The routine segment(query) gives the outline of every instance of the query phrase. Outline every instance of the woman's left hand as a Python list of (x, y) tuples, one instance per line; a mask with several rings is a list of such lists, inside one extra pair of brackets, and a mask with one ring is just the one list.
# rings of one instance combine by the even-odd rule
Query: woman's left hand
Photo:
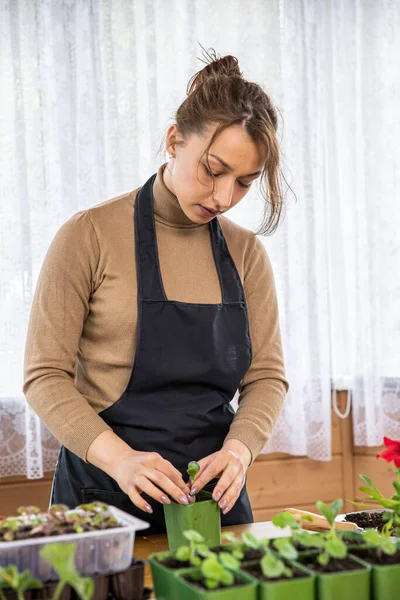
[(190, 492), (191, 495), (195, 495), (210, 481), (215, 478), (219, 477), (219, 480), (214, 489), (212, 496), (214, 500), (218, 502), (223, 514), (227, 514), (232, 508), (238, 498), (245, 483), (246, 472), (251, 461), (251, 452), (244, 443), (234, 439), (229, 439), (224, 444), (221, 450), (205, 457), (197, 462), (201, 467), (194, 482)]

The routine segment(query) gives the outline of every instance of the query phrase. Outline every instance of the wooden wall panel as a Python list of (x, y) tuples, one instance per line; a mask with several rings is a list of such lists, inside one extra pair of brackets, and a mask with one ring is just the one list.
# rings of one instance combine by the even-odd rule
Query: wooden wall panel
[(293, 458), (285, 460), (263, 461), (256, 460), (248, 472), (247, 486), (253, 509), (257, 509), (284, 505), (289, 506), (312, 503), (319, 499), (326, 500), (342, 497), (341, 457), (335, 456), (330, 462), (314, 461), (307, 458)]
[(52, 474), (46, 474), (43, 479), (28, 480), (24, 478), (20, 477), (5, 478), (0, 480), (0, 515), (6, 515), (15, 514), (16, 509), (20, 506), (25, 505), (34, 505), (39, 506), (43, 510), (47, 509), (49, 502), (52, 478)]

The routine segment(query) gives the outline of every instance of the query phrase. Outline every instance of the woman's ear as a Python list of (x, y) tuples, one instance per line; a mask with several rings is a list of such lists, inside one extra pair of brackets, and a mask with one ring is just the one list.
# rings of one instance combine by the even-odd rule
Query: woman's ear
[(176, 149), (177, 143), (181, 137), (178, 129), (176, 124), (172, 124), (168, 129), (166, 137), (166, 150), (170, 158), (175, 158), (176, 154)]

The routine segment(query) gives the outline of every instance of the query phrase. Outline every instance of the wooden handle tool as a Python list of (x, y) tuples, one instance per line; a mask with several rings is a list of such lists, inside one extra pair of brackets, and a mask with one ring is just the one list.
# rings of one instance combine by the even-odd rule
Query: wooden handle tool
[[(330, 529), (330, 525), (326, 518), (319, 514), (314, 513), (294, 508), (286, 508), (285, 511), (290, 512), (299, 524), (301, 521), (302, 528), (312, 531), (326, 531)], [(350, 530), (356, 530), (359, 528), (355, 523), (344, 521), (343, 522), (335, 521), (335, 528), (337, 531)], [(304, 520), (300, 517), (308, 515), (312, 517), (313, 521)]]

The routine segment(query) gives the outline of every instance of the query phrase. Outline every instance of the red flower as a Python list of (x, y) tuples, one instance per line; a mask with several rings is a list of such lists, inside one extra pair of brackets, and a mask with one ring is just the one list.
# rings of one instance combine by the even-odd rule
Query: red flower
[(384, 437), (383, 442), (384, 440), (385, 449), (381, 453), (377, 455), (377, 458), (382, 458), (388, 462), (394, 462), (396, 467), (400, 469), (400, 441), (391, 440), (390, 438)]

